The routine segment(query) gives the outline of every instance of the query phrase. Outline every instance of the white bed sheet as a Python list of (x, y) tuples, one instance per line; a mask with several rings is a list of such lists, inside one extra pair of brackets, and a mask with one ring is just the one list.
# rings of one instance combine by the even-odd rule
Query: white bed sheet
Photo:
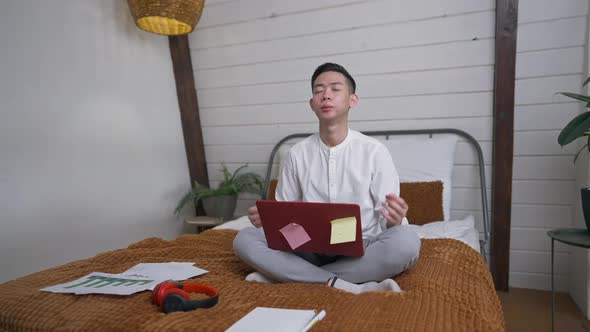
[[(417, 233), (420, 238), (434, 239), (435, 238), (449, 238), (458, 240), (466, 244), (475, 250), (480, 254), (479, 232), (474, 226), (474, 219), (471, 215), (461, 220), (454, 220), (434, 222), (422, 226), (414, 225), (407, 225), (410, 227)], [(253, 227), (250, 222), (247, 216), (243, 216), (237, 219), (229, 221), (214, 228), (215, 229), (229, 229), (240, 230), (247, 227)]]

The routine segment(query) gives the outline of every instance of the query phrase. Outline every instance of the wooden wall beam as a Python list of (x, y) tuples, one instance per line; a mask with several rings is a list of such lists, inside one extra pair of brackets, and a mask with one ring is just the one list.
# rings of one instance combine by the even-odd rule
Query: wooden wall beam
[(200, 120), (198, 103), (193, 72), (189, 43), (187, 35), (169, 36), (169, 44), (175, 80), (183, 132), (185, 147), (187, 158), (191, 185), (194, 186), (195, 181), (205, 185), (209, 184), (202, 132)]
[(492, 203), (492, 244), (491, 270), (494, 278), (494, 282), (497, 290), (508, 291), (511, 218), (512, 190), (513, 144), (514, 112), (514, 101), (516, 49), (518, 14), (518, 0), (496, 0), (495, 66), (494, 99), (494, 133), (493, 156), (493, 173), (492, 184), (493, 188)]

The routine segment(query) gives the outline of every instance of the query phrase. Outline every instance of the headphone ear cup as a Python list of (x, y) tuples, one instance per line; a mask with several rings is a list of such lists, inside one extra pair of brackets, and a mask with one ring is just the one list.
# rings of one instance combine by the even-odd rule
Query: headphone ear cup
[(157, 305), (158, 304), (157, 301), (158, 296), (157, 296), (159, 292), (163, 285), (163, 283), (161, 283), (157, 285), (152, 292), (152, 303)]
[(162, 312), (166, 313), (178, 311), (185, 311), (185, 305), (190, 298), (187, 293), (179, 289), (170, 289), (164, 293), (164, 296), (161, 303), (160, 307)]
[(160, 305), (165, 297), (165, 293), (170, 290), (177, 289), (178, 289), (176, 284), (168, 282), (164, 282), (159, 284), (154, 288), (154, 289), (152, 293), (152, 303), (158, 306), (160, 306)]

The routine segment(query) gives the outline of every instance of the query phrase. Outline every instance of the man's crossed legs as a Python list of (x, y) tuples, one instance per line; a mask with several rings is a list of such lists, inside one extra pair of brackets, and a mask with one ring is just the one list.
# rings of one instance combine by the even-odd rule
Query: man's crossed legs
[(365, 254), (361, 257), (349, 257), (304, 253), (284, 252), (268, 248), (265, 236), (261, 228), (248, 227), (240, 231), (234, 241), (234, 251), (239, 258), (258, 272), (248, 276), (246, 280), (289, 282), (324, 283), (329, 286), (355, 293), (378, 290), (400, 291), (399, 286), (390, 278), (402, 272), (414, 264), (418, 259), (420, 247), (420, 240), (414, 231), (407, 227), (401, 225), (388, 228), (376, 237), (364, 240)]

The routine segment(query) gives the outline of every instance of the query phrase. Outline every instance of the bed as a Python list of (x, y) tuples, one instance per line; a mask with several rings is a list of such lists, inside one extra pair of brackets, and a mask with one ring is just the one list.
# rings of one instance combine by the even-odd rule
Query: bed
[[(408, 216), (413, 227), (423, 240), (417, 265), (394, 277), (404, 291), (400, 293), (374, 292), (355, 295), (321, 285), (307, 284), (267, 284), (245, 281), (244, 277), (254, 270), (239, 261), (233, 253), (232, 242), (239, 229), (250, 226), (247, 218), (242, 217), (200, 234), (187, 234), (170, 241), (154, 238), (148, 238), (122, 249), (101, 253), (91, 258), (76, 261), (20, 278), (0, 285), (0, 330), (38, 331), (61, 330), (137, 331), (184, 330), (223, 331), (256, 307), (268, 307), (325, 310), (327, 317), (313, 327), (314, 331), (394, 330), (399, 331), (504, 331), (503, 313), (485, 258), (484, 250), (489, 239), (485, 178), (482, 153), (476, 141), (466, 133), (453, 129), (369, 132), (373, 136), (380, 136), (389, 149), (404, 161), (394, 159), (402, 180), (402, 196), (407, 195), (416, 214)], [(140, 262), (175, 262), (190, 261), (210, 272), (188, 280), (216, 286), (220, 291), (219, 303), (212, 308), (166, 314), (160, 312), (151, 302), (151, 292), (143, 292), (128, 296), (84, 295), (57, 294), (39, 291), (44, 287), (74, 280), (92, 272), (120, 273)], [(454, 157), (455, 145), (445, 141), (450, 135), (472, 145), (479, 168), (483, 228), (477, 230), (472, 216), (454, 220), (449, 213), (450, 197), (445, 201), (445, 187), (451, 189), (450, 174), (447, 168), (433, 167), (442, 158), (436, 158), (437, 153), (452, 153), (453, 157), (444, 157), (445, 164)], [(272, 198), (273, 166), (284, 144), (307, 134), (295, 134), (282, 139), (272, 151), (267, 168), (265, 197)], [(413, 174), (411, 163), (424, 162), (424, 155), (433, 170)], [(418, 146), (430, 149), (431, 154), (408, 152)], [(438, 135), (449, 147), (442, 148)], [(412, 137), (398, 141), (391, 137)]]

